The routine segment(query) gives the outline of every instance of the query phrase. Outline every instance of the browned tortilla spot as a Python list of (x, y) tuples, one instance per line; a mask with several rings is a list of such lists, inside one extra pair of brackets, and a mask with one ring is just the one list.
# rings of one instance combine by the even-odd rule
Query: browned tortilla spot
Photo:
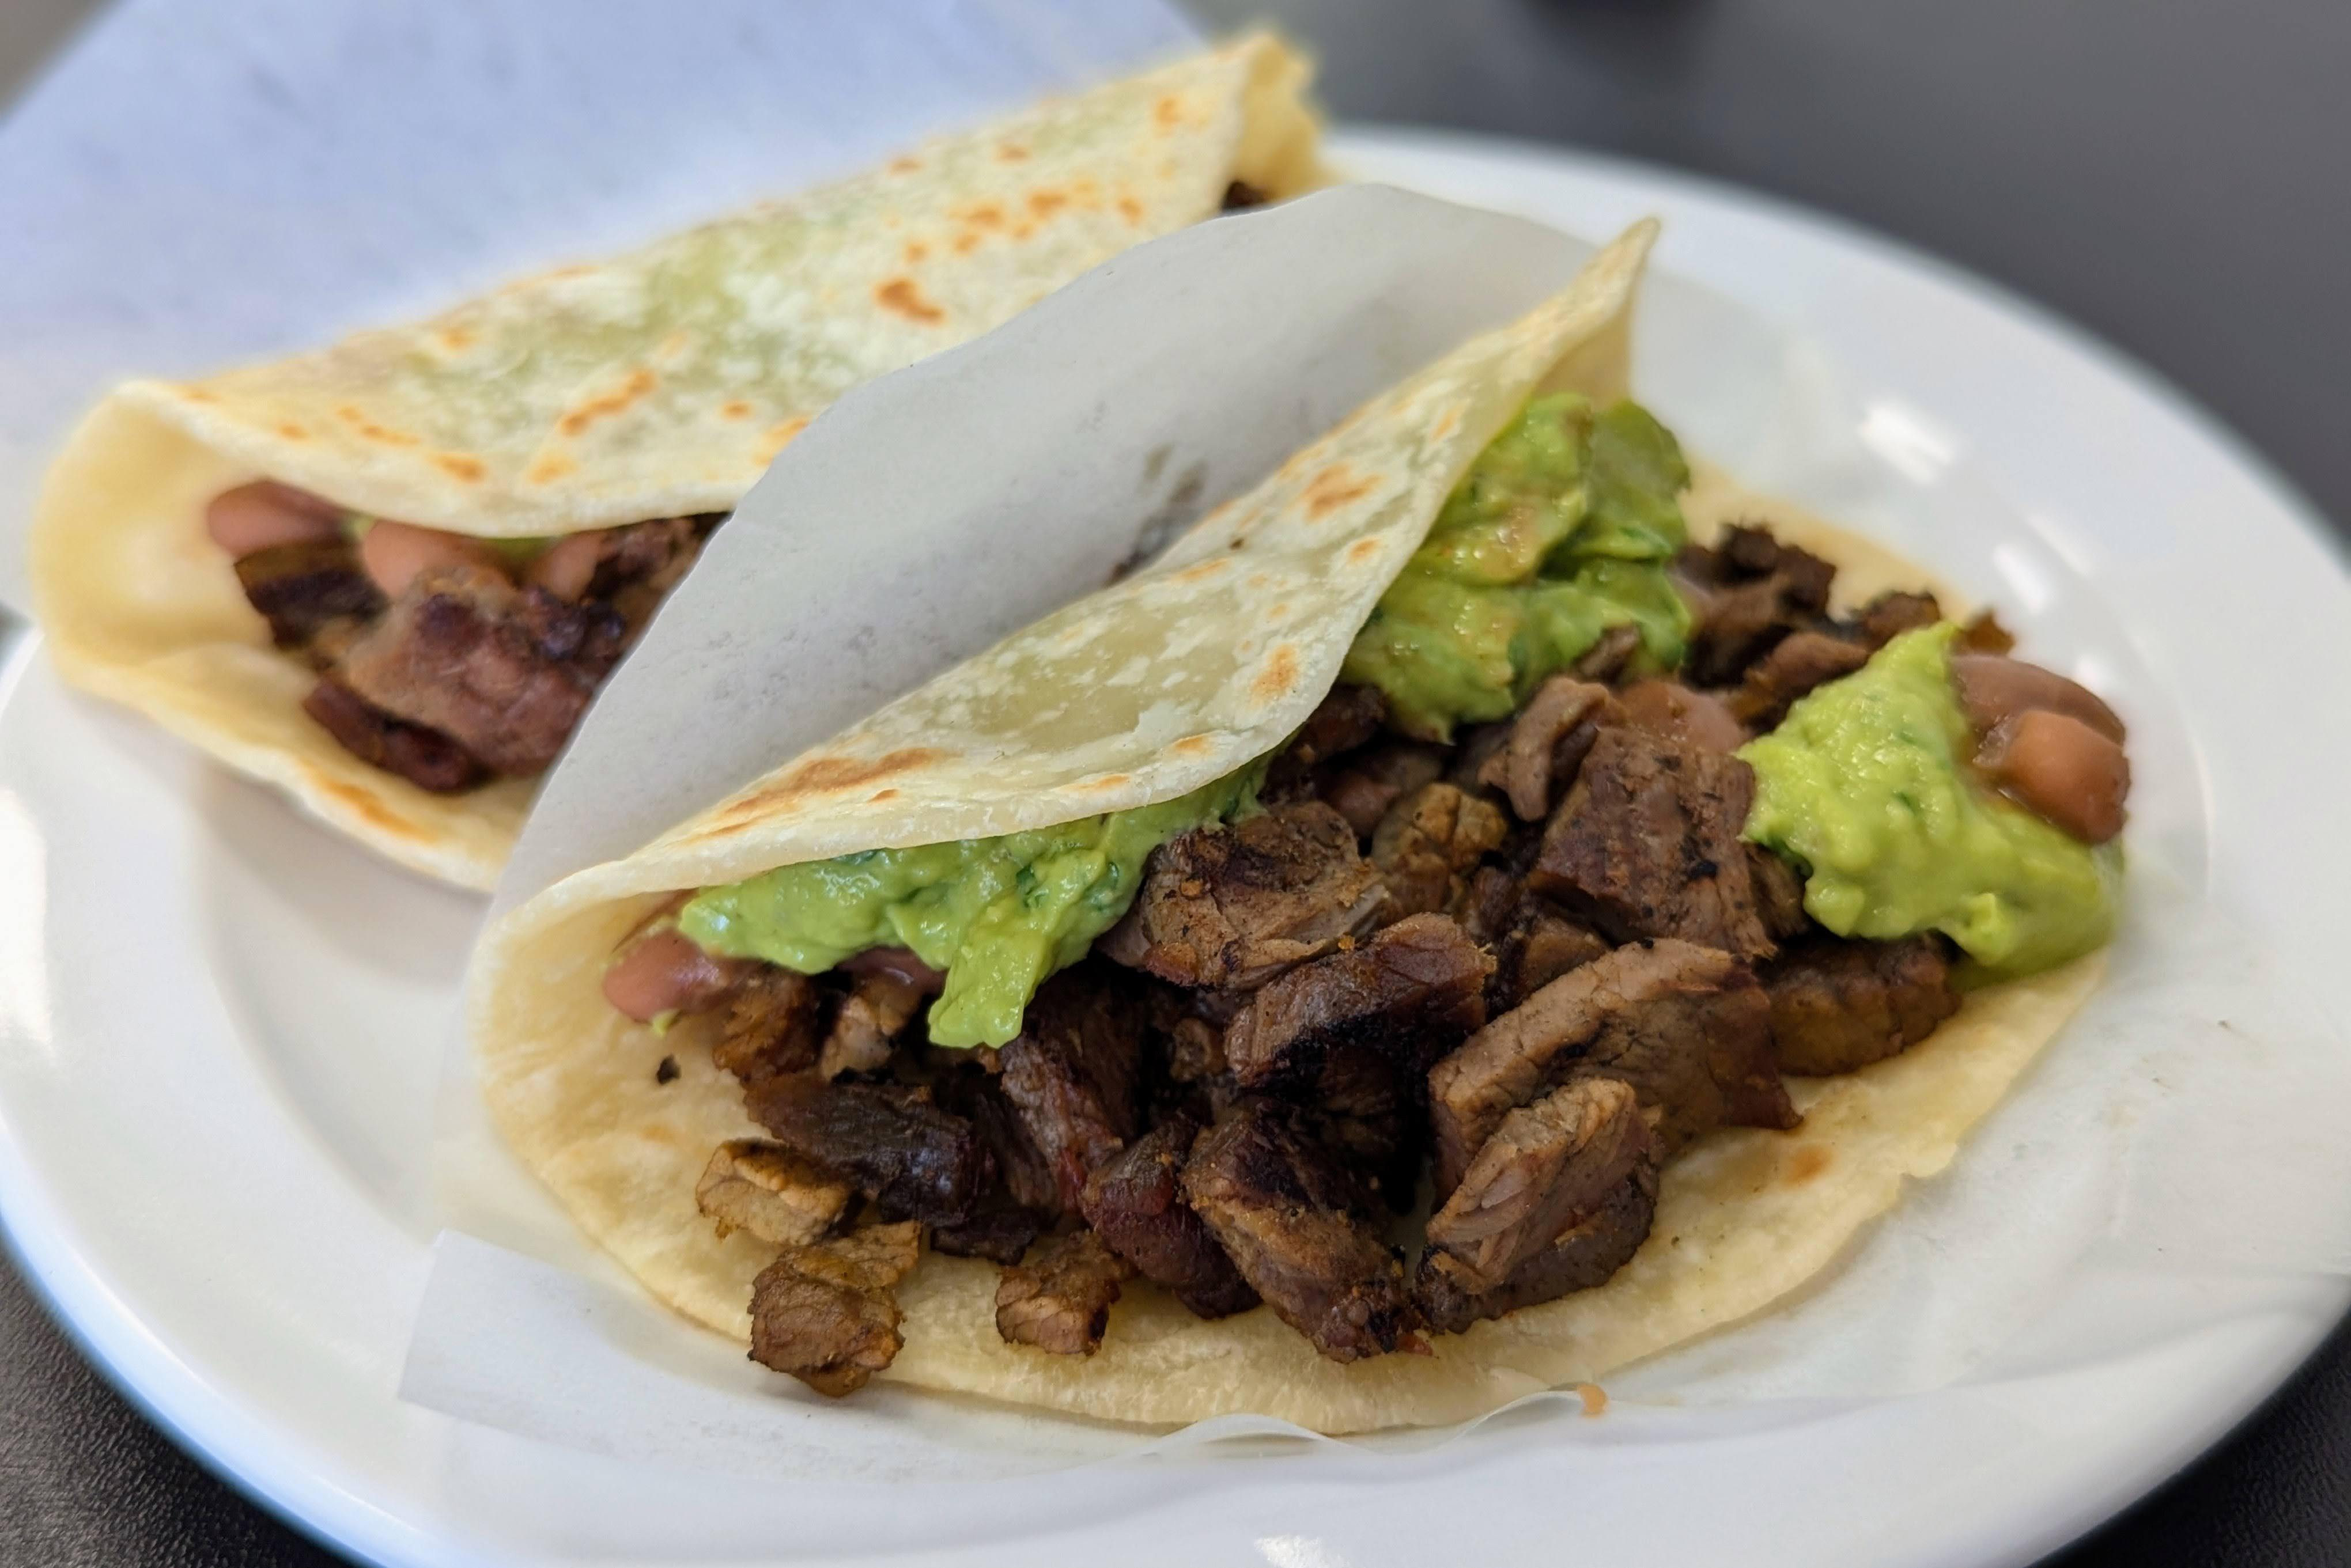
[(1319, 520), (1344, 505), (1371, 493), (1374, 483), (1371, 478), (1353, 476), (1343, 462), (1335, 462), (1316, 475), (1307, 487), (1302, 496), (1310, 516)]
[(1349, 561), (1356, 565), (1367, 565), (1380, 554), (1383, 542), (1375, 536), (1368, 536), (1357, 541), (1348, 548), (1346, 555)]
[(971, 226), (983, 229), (1002, 226), (1006, 221), (1006, 215), (1000, 204), (992, 201), (973, 204), (959, 215)]
[(364, 789), (314, 771), (310, 774), (314, 787), (348, 807), (373, 827), (404, 839), (422, 841), (429, 836), (417, 825), (388, 810), (377, 796)]
[(1113, 773), (1081, 782), (1071, 786), (1073, 791), (1083, 792), (1098, 792), (1113, 790), (1131, 782), (1131, 775), (1123, 773)]
[(563, 434), (576, 436), (598, 419), (622, 411), (653, 390), (659, 379), (650, 369), (640, 367), (630, 374), (617, 389), (593, 397), (561, 417), (557, 424)]
[(920, 160), (909, 155), (903, 155), (892, 160), (887, 166), (887, 171), (893, 173), (911, 173), (919, 170), (922, 166)]
[(200, 403), (213, 403), (218, 400), (215, 395), (204, 389), (196, 388), (183, 388), (178, 389), (181, 397), (187, 401)]
[(454, 353), (464, 351), (476, 341), (476, 336), (472, 328), (462, 326), (452, 326), (442, 328), (437, 335), (439, 342), (447, 350)]
[(562, 477), (577, 469), (577, 463), (567, 454), (558, 452), (549, 452), (537, 458), (525, 474), (526, 482), (533, 483), (547, 483)]
[(1261, 706), (1273, 704), (1290, 692), (1299, 680), (1298, 659), (1294, 646), (1285, 643), (1275, 647), (1251, 686), (1251, 696)]
[(878, 759), (833, 756), (814, 756), (793, 769), (776, 783), (745, 796), (725, 811), (723, 827), (740, 826), (805, 795), (842, 791), (946, 759), (949, 753), (936, 749), (917, 747), (893, 751)]
[(1000, 161), (1016, 162), (1024, 161), (1029, 157), (1029, 151), (1026, 147), (1017, 143), (1008, 142), (998, 145), (996, 155)]
[(1179, 739), (1171, 743), (1168, 749), (1173, 753), (1183, 756), (1206, 756), (1214, 751), (1214, 742), (1211, 737), (1204, 733), (1197, 733)]
[(1173, 94), (1160, 98), (1154, 106), (1154, 120), (1162, 130), (1170, 130), (1180, 124), (1183, 119), (1182, 101)]
[(1447, 439), (1459, 425), (1461, 411), (1458, 406), (1447, 408), (1439, 417), (1433, 426), (1432, 432), (1434, 439), (1439, 441)]
[(486, 472), (486, 465), (478, 459), (464, 453), (436, 453), (434, 459), (435, 464), (455, 478), (465, 483), (477, 483), (485, 477)]
[(1803, 1145), (1794, 1151), (1787, 1165), (1787, 1184), (1792, 1186), (1802, 1185), (1819, 1176), (1831, 1164), (1832, 1155), (1826, 1147), (1817, 1145)]
[(967, 231), (958, 234), (953, 242), (953, 248), (958, 254), (967, 254), (975, 249), (980, 242), (980, 236), (974, 232)]
[(753, 406), (747, 400), (737, 399), (723, 403), (717, 410), (721, 418), (732, 421), (738, 421), (748, 417), (753, 411)]
[(1040, 220), (1048, 219), (1062, 207), (1068, 204), (1070, 199), (1065, 193), (1053, 190), (1039, 190), (1029, 193), (1027, 199), (1028, 205), (1032, 213)]
[(1218, 575), (1226, 569), (1228, 564), (1225, 558), (1211, 557), (1174, 575), (1170, 580), (1176, 583), (1188, 584), (1205, 581)]
[(810, 421), (807, 415), (798, 415), (788, 419), (771, 427), (764, 433), (761, 441), (762, 461), (770, 461), (807, 426)]
[(923, 295), (918, 286), (911, 278), (895, 278), (876, 286), (875, 296), (882, 307), (925, 324), (934, 324), (945, 320), (945, 313)]
[(908, 241), (903, 247), (902, 254), (905, 262), (909, 265), (918, 264), (926, 258), (928, 252), (927, 244), (920, 241)]
[(881, 804), (899, 797), (900, 792), (894, 788), (883, 788), (868, 797), (868, 804)]
[(301, 441), (307, 439), (308, 433), (306, 429), (299, 424), (292, 421), (283, 421), (277, 428), (278, 433), (286, 439), (293, 441)]
[(1118, 210), (1130, 224), (1139, 224), (1144, 219), (1144, 210), (1141, 203), (1132, 195), (1122, 195), (1116, 202)]

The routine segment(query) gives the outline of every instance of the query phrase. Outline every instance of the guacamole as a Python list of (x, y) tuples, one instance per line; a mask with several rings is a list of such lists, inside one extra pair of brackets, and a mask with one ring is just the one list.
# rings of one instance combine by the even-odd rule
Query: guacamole
[(744, 881), (703, 890), (678, 911), (678, 929), (713, 954), (762, 959), (804, 973), (821, 972), (860, 951), (881, 946), (904, 946), (947, 978), (929, 1014), (929, 1037), (939, 1046), (1001, 1045), (1019, 1033), (1029, 997), (1050, 973), (1075, 961), (1128, 909), (1139, 888), (1142, 863), (1153, 849), (1185, 830), (1251, 814), (1264, 767), (1259, 762), (1178, 799), (1007, 836), (904, 848), (879, 849), (777, 868)]
[(1644, 662), (1666, 670), (1680, 663), (1690, 616), (1665, 571), (1687, 535), (1676, 497), (1689, 475), (1674, 437), (1639, 405), (1623, 400), (1599, 410), (1573, 393), (1538, 396), (1485, 448), (1448, 498), (1428, 535), (1353, 641), (1340, 679), (1381, 689), (1397, 725), (1426, 739), (1447, 740), (1458, 722), (1507, 718), (1548, 677), (1574, 662), (1611, 627), (1629, 624), (1639, 632)]
[(1966, 770), (1975, 738), (1951, 683), (1948, 653), (1959, 628), (1948, 621), (1898, 636), (1854, 675), (1822, 686), (1794, 704), (1782, 726), (1740, 749), (1757, 774), (1757, 794), (1743, 836), (1777, 852), (1806, 873), (1805, 907), (1815, 919), (1836, 934), (1885, 940), (1932, 929), (1949, 936), (1988, 977), (2011, 977), (2045, 970), (2104, 944), (2116, 925), (2121, 858), (2117, 846), (2090, 847), (1974, 782)]

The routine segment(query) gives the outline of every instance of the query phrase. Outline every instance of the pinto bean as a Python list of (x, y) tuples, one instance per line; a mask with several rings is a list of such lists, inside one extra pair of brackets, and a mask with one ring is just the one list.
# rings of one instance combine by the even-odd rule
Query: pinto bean
[(205, 527), (213, 541), (233, 557), (241, 558), (269, 547), (332, 538), (338, 532), (342, 510), (322, 497), (277, 482), (265, 480), (235, 487), (214, 497), (205, 508)]
[(690, 1013), (706, 1009), (726, 994), (742, 976), (742, 963), (713, 957), (674, 928), (656, 931), (634, 940), (605, 971), (601, 989), (606, 1001), (626, 1016), (643, 1023), (666, 1012)]
[(2067, 714), (2118, 745), (2126, 739), (2124, 723), (2107, 704), (2078, 683), (2043, 668), (2001, 655), (1955, 652), (1949, 661), (1962, 703), (1979, 735), (1987, 734), (2002, 721), (2035, 709)]
[(385, 595), (396, 597), (415, 577), (427, 571), (450, 566), (471, 565), (504, 574), (504, 566), (495, 552), (482, 542), (470, 536), (381, 519), (369, 527), (359, 543), (361, 565)]
[(2101, 844), (2114, 837), (2124, 826), (2130, 778), (2127, 757), (2117, 741), (2073, 715), (2044, 708), (2034, 708), (1999, 722), (1985, 737), (1975, 758), (1980, 768), (2002, 791), (2054, 826), (2089, 844)]
[(609, 538), (605, 531), (594, 530), (565, 536), (531, 561), (525, 573), (525, 583), (541, 587), (560, 597), (575, 601), (584, 597), (605, 555)]

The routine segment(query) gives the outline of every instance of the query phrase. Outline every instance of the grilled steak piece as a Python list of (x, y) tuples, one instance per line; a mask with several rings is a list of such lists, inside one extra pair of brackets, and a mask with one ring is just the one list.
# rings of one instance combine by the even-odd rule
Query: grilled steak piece
[(1092, 1173), (1081, 1204), (1086, 1222), (1113, 1249), (1199, 1317), (1219, 1319), (1256, 1305), (1259, 1299), (1197, 1215), (1183, 1201), (1180, 1177), (1200, 1127), (1189, 1117), (1178, 1116), (1152, 1130)]
[(1636, 682), (1620, 695), (1624, 724), (1670, 742), (1687, 744), (1708, 752), (1729, 754), (1750, 737), (1721, 697), (1697, 691), (1677, 681), (1655, 678)]
[(852, 1190), (848, 1183), (795, 1155), (783, 1146), (757, 1139), (736, 1139), (719, 1146), (697, 1183), (695, 1195), (697, 1208), (716, 1221), (720, 1240), (738, 1228), (777, 1245), (803, 1245), (815, 1242), (837, 1223), (849, 1205)]
[(1602, 730), (1566, 799), (1548, 826), (1527, 884), (1617, 940), (1672, 937), (1724, 949), (1750, 961), (1768, 957), (1775, 949), (1757, 910), (1749, 858), (1740, 835), (1752, 801), (1753, 773), (1742, 760), (1628, 728)]
[(1653, 1141), (1633, 1085), (1614, 1078), (1582, 1075), (1506, 1116), (1478, 1152), (1462, 1180), (1426, 1223), (1427, 1244), (1452, 1254), (1460, 1282), (1480, 1291), (1499, 1286), (1560, 1234), (1594, 1217), (1638, 1165), (1655, 1160)]
[(1207, 1224), (1245, 1279), (1285, 1321), (1328, 1357), (1340, 1363), (1393, 1351), (1419, 1324), (1400, 1262), (1366, 1220), (1350, 1208), (1359, 1199), (1348, 1173), (1311, 1135), (1291, 1109), (1267, 1099), (1251, 1097), (1199, 1138), (1181, 1176), (1184, 1199)]
[(1662, 1159), (1715, 1125), (1786, 1127), (1796, 1120), (1771, 1055), (1768, 1000), (1748, 967), (1719, 950), (1671, 940), (1619, 948), (1543, 987), (1519, 1008), (1491, 1022), (1429, 1073), (1439, 1198), (1450, 1197), (1479, 1151), (1509, 1113), (1581, 1072), (1621, 1077), (1632, 1084), (1653, 1120)]
[(709, 535), (723, 519), (724, 514), (658, 519), (597, 532), (602, 549), (584, 597), (607, 603), (625, 624), (627, 639), (632, 642), (669, 592), (690, 572)]
[(872, 1226), (812, 1246), (789, 1247), (755, 1280), (751, 1303), (752, 1359), (775, 1370), (791, 1375), (824, 1395), (838, 1397), (853, 1392), (891, 1363), (902, 1344), (894, 1287), (919, 1260), (921, 1226), (913, 1221)]
[(1930, 935), (1887, 942), (1855, 941), (1823, 936), (1792, 949), (1767, 972), (1772, 1043), (1782, 1072), (1809, 1075), (1850, 1072), (1896, 1054), (1924, 1039), (1960, 1005), (1950, 981), (1949, 961), (1939, 940)]
[(1152, 1032), (1159, 1041), (1167, 1079), (1177, 1085), (1191, 1085), (1218, 1075), (1227, 1070), (1222, 1034), (1231, 1017), (1247, 1002), (1248, 993), (1190, 990), (1160, 982), (1147, 982), (1146, 1012)]
[(1334, 950), (1343, 938), (1361, 936), (1370, 929), (1385, 896), (1377, 869), (1361, 859), (1353, 832), (1335, 811), (1311, 802), (1278, 807), (1229, 827), (1197, 829), (1180, 835), (1152, 853), (1134, 909), (1099, 944), (1105, 955), (1181, 985), (1253, 988), (1298, 962)]
[(1244, 1087), (1298, 1089), (1315, 1081), (1333, 1049), (1348, 1044), (1372, 1049), (1416, 1072), (1485, 1023), (1483, 991), (1493, 962), (1448, 917), (1421, 913), (1383, 929), (1364, 944), (1293, 969), (1259, 990), (1227, 1031), (1224, 1050), (1237, 1081)]
[(1122, 1284), (1135, 1270), (1090, 1230), (1080, 1230), (1049, 1240), (1030, 1262), (1004, 1269), (996, 1296), (996, 1323), (999, 1334), (1007, 1343), (1032, 1345), (1054, 1354), (1091, 1355), (1099, 1348), (1110, 1309), (1120, 1296)]
[(1383, 918), (1395, 919), (1452, 909), (1461, 898), (1463, 879), (1486, 854), (1501, 846), (1509, 826), (1503, 812), (1491, 803), (1448, 783), (1432, 783), (1399, 799), (1382, 818), (1372, 837), (1371, 857), (1384, 880), (1389, 900)]
[(1515, 1008), (1546, 983), (1609, 952), (1610, 944), (1589, 926), (1565, 916), (1539, 898), (1523, 898), (1496, 941), (1496, 971), (1488, 989), (1488, 1012), (1494, 1017)]
[(925, 992), (914, 983), (894, 972), (877, 969), (854, 976), (851, 994), (841, 1002), (822, 1046), (817, 1071), (827, 1079), (847, 1072), (870, 1072), (888, 1064), (894, 1039), (906, 1027), (925, 1001)]
[(1685, 677), (1701, 687), (1736, 683), (1747, 665), (1768, 652), (1780, 639), (1825, 614), (1834, 566), (1799, 548), (1780, 544), (1763, 528), (1733, 526), (1714, 549), (1688, 546), (1676, 559), (1676, 573), (1695, 617), (1684, 669)]
[(1938, 602), (1933, 594), (1888, 591), (1878, 596), (1861, 609), (1856, 628), (1866, 646), (1873, 651), (1903, 632), (1931, 625), (1942, 618)]
[(1744, 846), (1757, 915), (1768, 935), (1778, 944), (1801, 936), (1813, 927), (1803, 905), (1804, 887), (1802, 877), (1787, 861), (1760, 846), (1749, 844)]
[(747, 1087), (777, 1075), (803, 1073), (817, 1064), (825, 996), (817, 981), (774, 965), (762, 965), (742, 981), (733, 992), (719, 1042), (712, 1048), (715, 1064), (735, 1075)]
[(1322, 799), (1345, 819), (1359, 838), (1369, 838), (1388, 809), (1402, 796), (1441, 777), (1445, 770), (1444, 753), (1438, 747), (1398, 740), (1350, 755), (1343, 765), (1331, 771), (1322, 787)]
[(1630, 624), (1616, 624), (1604, 629), (1598, 639), (1571, 666), (1571, 673), (1580, 680), (1603, 684), (1612, 683), (1620, 677), (1640, 647), (1640, 635), (1637, 628)]
[(976, 1064), (959, 1064), (941, 1072), (933, 1081), (941, 1107), (971, 1122), (993, 1158), (1001, 1194), (1012, 1206), (1037, 1212), (1049, 1222), (1061, 1214), (1059, 1183), (1049, 1162), (1031, 1137), (1021, 1116), (1004, 1093), (999, 1077)]
[(519, 588), (494, 569), (458, 565), (426, 572), (413, 581), (343, 656), (338, 677), (372, 704), (402, 719), (447, 732), (495, 771), (511, 774), (535, 774), (553, 761), (624, 647), (625, 624), (616, 612), (598, 603), (574, 604), (538, 587)]
[(1046, 1214), (993, 1199), (971, 1220), (960, 1225), (933, 1227), (930, 1242), (935, 1251), (948, 1255), (978, 1257), (1005, 1265), (1018, 1263), (1050, 1222)]
[(1416, 1063), (1410, 1070), (1373, 1046), (1346, 1042), (1331, 1050), (1319, 1076), (1297, 1099), (1309, 1112), (1307, 1124), (1392, 1210), (1400, 1214), (1412, 1209), (1426, 1149), (1425, 1066)]
[(1331, 760), (1364, 746), (1377, 735), (1387, 712), (1384, 695), (1375, 687), (1341, 684), (1328, 693), (1270, 767), (1262, 798), (1283, 801), (1311, 797)]
[(1807, 630), (1792, 633), (1746, 670), (1740, 684), (1728, 700), (1730, 711), (1740, 722), (1760, 733), (1778, 726), (1793, 702), (1818, 686), (1857, 671), (1869, 659), (1869, 646), (1823, 632)]
[(362, 568), (355, 546), (339, 536), (277, 545), (237, 558), (234, 567), (248, 602), (268, 621), (274, 644), (280, 649), (302, 648), (332, 621), (368, 618), (383, 609), (384, 597)]
[(474, 787), (486, 780), (489, 771), (456, 741), (434, 730), (402, 721), (376, 708), (331, 677), (321, 677), (303, 701), (303, 711), (327, 730), (344, 749), (369, 764), (396, 774), (431, 793), (452, 794)]
[(1508, 740), (1483, 763), (1478, 774), (1480, 784), (1505, 793), (1514, 814), (1524, 821), (1540, 821), (1548, 816), (1557, 797), (1573, 778), (1601, 724), (1622, 717), (1607, 687), (1568, 675), (1550, 677), (1512, 720)]
[(1492, 1318), (1606, 1282), (1635, 1254), (1649, 1232), (1656, 1200), (1657, 1177), (1656, 1163), (1645, 1159), (1623, 1180), (1591, 1218), (1564, 1231), (1526, 1261), (1498, 1287), (1480, 1290), (1471, 1283), (1463, 1264), (1450, 1253), (1433, 1248), (1423, 1254), (1416, 1277), (1415, 1298), (1432, 1328), (1458, 1334), (1480, 1319)]
[(1083, 963), (1051, 977), (1040, 987), (1027, 1010), (1022, 1033), (1000, 1050), (1000, 1085), (1055, 1178), (1060, 1209), (1074, 1212), (1090, 1173), (1141, 1129), (1144, 1012), (1141, 999), (1116, 971)]
[(770, 1077), (746, 1088), (747, 1106), (753, 1118), (796, 1153), (847, 1177), (890, 1218), (907, 1217), (939, 1225), (958, 1225), (973, 1218), (994, 1179), (993, 1161), (971, 1122), (936, 1108), (921, 1089), (828, 1083), (805, 1074)]
[(1486, 977), (1493, 973), (1493, 961), (1444, 915), (1413, 915), (1384, 928), (1362, 946), (1301, 965), (1261, 987), (1225, 1032), (1225, 1058), (1243, 1088), (1299, 1088), (1313, 1082), (1332, 1051), (1345, 1043), (1370, 1048), (1416, 1071), (1486, 1022)]

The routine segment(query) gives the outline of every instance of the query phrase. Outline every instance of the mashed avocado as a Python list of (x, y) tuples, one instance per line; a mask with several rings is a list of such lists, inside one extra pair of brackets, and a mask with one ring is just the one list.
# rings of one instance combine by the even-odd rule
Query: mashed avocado
[(1951, 684), (1948, 649), (1959, 628), (1948, 622), (1903, 634), (1850, 677), (1826, 684), (1796, 703), (1780, 727), (1740, 750), (1757, 774), (1757, 794), (1744, 833), (1806, 871), (1805, 907), (1816, 920), (1839, 934), (1885, 940), (1934, 929), (1949, 936), (1989, 976), (2010, 977), (2045, 970), (2103, 944), (2114, 929), (2121, 860), (2117, 846), (2092, 848), (1973, 782), (1964, 768), (1975, 739)]
[(1139, 887), (1141, 864), (1153, 849), (1183, 831), (1251, 813), (1263, 771), (1260, 762), (1178, 799), (1022, 833), (908, 848), (880, 849), (777, 868), (742, 882), (704, 889), (679, 910), (677, 925), (686, 937), (714, 954), (762, 959), (804, 973), (822, 972), (857, 952), (879, 946), (906, 946), (947, 979), (929, 1014), (929, 1037), (943, 1047), (1004, 1044), (1019, 1033), (1029, 1000), (1046, 977), (1082, 957), (1093, 940), (1126, 913)]
[(1448, 739), (1455, 722), (1506, 718), (1548, 677), (1573, 663), (1611, 627), (1628, 623), (1639, 631), (1646, 662), (1661, 669), (1679, 664), (1689, 615), (1665, 570), (1687, 535), (1676, 496), (1688, 483), (1688, 472), (1672, 434), (1638, 405), (1623, 400), (1597, 412), (1581, 396), (1559, 393), (1536, 397), (1481, 452), (1447, 502), (1425, 542), (1384, 597), (1350, 649), (1341, 680), (1381, 688), (1400, 727), (1430, 739)]

